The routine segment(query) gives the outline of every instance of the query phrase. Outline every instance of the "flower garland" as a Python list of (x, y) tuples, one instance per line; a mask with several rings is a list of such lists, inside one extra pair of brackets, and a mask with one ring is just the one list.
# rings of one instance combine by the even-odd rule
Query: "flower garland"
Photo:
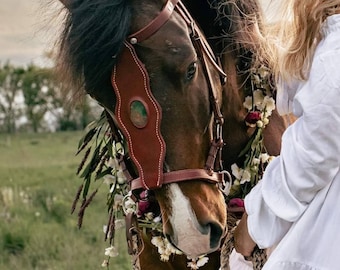
[[(124, 174), (119, 164), (118, 160), (125, 155), (124, 138), (118, 131), (112, 136), (107, 117), (104, 111), (100, 118), (88, 126), (88, 131), (79, 143), (78, 153), (85, 151), (84, 157), (76, 173), (85, 180), (78, 190), (72, 208), (72, 213), (74, 212), (81, 195), (83, 199), (78, 211), (78, 226), (82, 227), (82, 220), (86, 209), (97, 192), (98, 188), (88, 196), (90, 185), (98, 180), (103, 179), (99, 186), (104, 183), (108, 186), (107, 206), (109, 211), (109, 221), (103, 228), (105, 235), (105, 240), (109, 240), (110, 245), (103, 254), (108, 257), (103, 261), (102, 266), (108, 269), (110, 258), (118, 256), (118, 251), (114, 244), (115, 230), (125, 226), (123, 219), (129, 213), (137, 214), (140, 230), (151, 230), (154, 235), (150, 241), (157, 248), (161, 261), (168, 261), (172, 254), (182, 254), (162, 235), (162, 223), (159, 211), (154, 211), (154, 204), (148, 200), (148, 194), (142, 194), (139, 202), (134, 201)], [(255, 130), (250, 140), (244, 149), (238, 156), (245, 161), (239, 166), (236, 162), (230, 167), (234, 179), (227, 196), (237, 204), (242, 204), (245, 196), (260, 179), (265, 168), (272, 158), (265, 151), (263, 144), (263, 130), (268, 125), (270, 116), (275, 108), (275, 102), (272, 96), (269, 70), (263, 64), (257, 68), (253, 68), (250, 73), (251, 79), (251, 88), (252, 96), (247, 96), (243, 104), (248, 113), (245, 119), (246, 125)], [(208, 262), (208, 257), (202, 256), (198, 258), (188, 258), (188, 269), (197, 270)]]
[(275, 101), (272, 95), (271, 84), (271, 76), (268, 68), (262, 64), (257, 68), (253, 68), (250, 73), (251, 79), (251, 89), (252, 96), (246, 96), (243, 106), (248, 110), (245, 120), (246, 125), (250, 128), (254, 128), (255, 130), (251, 138), (239, 155), (239, 158), (243, 158), (244, 162), (240, 166), (236, 163), (232, 164), (231, 171), (234, 178), (229, 194), (227, 194), (230, 199), (238, 198), (243, 199), (258, 182), (262, 176), (265, 168), (273, 158), (273, 156), (269, 156), (264, 147), (263, 140), (263, 132), (265, 128), (269, 123), (269, 118), (275, 108)]

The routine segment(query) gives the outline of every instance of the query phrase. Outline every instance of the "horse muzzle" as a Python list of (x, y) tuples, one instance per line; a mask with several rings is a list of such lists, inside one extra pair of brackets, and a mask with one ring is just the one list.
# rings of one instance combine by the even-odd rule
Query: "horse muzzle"
[(163, 224), (163, 230), (169, 241), (177, 248), (187, 255), (188, 257), (193, 258), (216, 251), (220, 246), (221, 241), (226, 232), (226, 224), (213, 214), (215, 212), (208, 209), (203, 210), (204, 215), (196, 213), (190, 201), (181, 191), (178, 184), (172, 184), (169, 188), (168, 192), (169, 196), (169, 202), (171, 202), (171, 212), (168, 217), (167, 222)]

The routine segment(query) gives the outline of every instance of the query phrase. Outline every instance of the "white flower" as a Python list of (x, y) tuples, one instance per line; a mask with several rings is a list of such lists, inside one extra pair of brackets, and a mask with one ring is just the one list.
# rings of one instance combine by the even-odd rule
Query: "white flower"
[(257, 127), (262, 128), (264, 125), (262, 121), (260, 120), (259, 119), (256, 123)]
[(269, 156), (268, 163), (270, 163), (275, 157), (276, 156)]
[(160, 246), (158, 246), (158, 253), (161, 255), (167, 254), (166, 249), (164, 245), (164, 244)]
[(163, 243), (162, 237), (158, 236), (154, 236), (153, 238), (152, 236), (151, 242), (154, 246), (158, 247), (164, 244)]
[(158, 216), (154, 218), (153, 221), (155, 223), (160, 223), (161, 222), (161, 218), (162, 217)]
[(183, 255), (183, 252), (177, 249), (175, 249), (175, 254), (179, 255)]
[(259, 84), (261, 81), (260, 76), (255, 74), (253, 74), (253, 79), (255, 83), (255, 84)]
[(235, 179), (240, 179), (242, 175), (241, 173), (241, 169), (238, 167), (236, 163), (235, 163), (231, 165), (232, 174), (237, 178)]
[(187, 266), (191, 268), (193, 270), (199, 269), (199, 268), (203, 266), (208, 262), (209, 258), (205, 256), (201, 256), (197, 259), (198, 258), (192, 259), (188, 257), (189, 261), (190, 259), (193, 261), (187, 263), (189, 264)]
[(269, 155), (266, 153), (261, 153), (259, 157), (261, 161), (263, 164), (267, 162), (269, 158)]
[(115, 147), (115, 152), (118, 153), (123, 154), (124, 152), (124, 147), (120, 142), (116, 142)]
[(261, 159), (257, 158), (254, 157), (252, 161), (252, 164), (255, 165), (259, 165), (260, 164), (260, 160)]
[(116, 185), (112, 185), (110, 189), (109, 193), (113, 193), (116, 189)]
[(109, 265), (109, 261), (108, 260), (104, 260), (102, 264), (100, 265), (103, 267), (108, 267)]
[(243, 170), (242, 171), (242, 178), (240, 180), (240, 184), (243, 184), (247, 182), (250, 182), (251, 178), (251, 175), (249, 171), (245, 169)]
[(275, 101), (272, 97), (268, 96), (265, 96), (262, 104), (262, 109), (264, 109), (265, 107), (266, 116), (270, 116), (272, 113), (272, 112), (275, 108)]
[(120, 167), (117, 159), (115, 158), (110, 158), (108, 162), (107, 161), (107, 166), (112, 168), (115, 169), (119, 169), (119, 167)]
[(117, 182), (121, 185), (125, 183), (126, 183), (126, 178), (122, 170), (118, 170), (120, 171), (117, 171), (116, 176), (117, 174)]
[(187, 266), (189, 267), (187, 268), (191, 268), (193, 270), (197, 270), (199, 268), (196, 263), (195, 261), (190, 261), (192, 262), (188, 262)]
[(161, 254), (160, 256), (160, 260), (164, 262), (170, 261), (169, 260), (169, 255), (165, 254)]
[(266, 66), (262, 65), (258, 70), (258, 72), (262, 79), (263, 78), (267, 78), (269, 74), (268, 69)]
[(103, 177), (104, 178), (103, 182), (108, 185), (114, 184), (116, 179), (116, 177), (112, 176), (114, 175), (108, 174)]
[(252, 110), (253, 103), (252, 98), (251, 96), (247, 96), (245, 99), (244, 104), (243, 102), (243, 106), (249, 111)]
[[(131, 190), (123, 199), (122, 205), (124, 210), (125, 211), (130, 209), (134, 210), (136, 209), (136, 205), (135, 201), (131, 198), (132, 193), (131, 192)], [(131, 211), (128, 212), (131, 213)]]
[(204, 266), (209, 260), (209, 258), (205, 256), (201, 256), (197, 262), (197, 266), (200, 267)]
[(239, 168), (236, 164), (231, 165), (232, 173), (236, 178), (235, 182), (234, 180), (234, 185), (244, 184), (246, 182), (250, 182), (251, 175), (249, 171), (248, 170)]
[(269, 119), (266, 117), (264, 117), (262, 121), (264, 126), (265, 126), (269, 123)]
[(253, 93), (254, 101), (253, 101), (256, 106), (261, 106), (263, 102), (264, 98), (263, 92), (260, 90), (255, 90)]
[(167, 238), (164, 238), (163, 241), (166, 249), (169, 253), (170, 254), (181, 254), (182, 252), (180, 251), (171, 244)]
[(160, 259), (163, 261), (168, 261), (171, 254), (182, 254), (182, 252), (176, 249), (167, 239), (160, 236), (154, 236), (153, 238), (152, 236), (151, 243), (155, 246), (156, 246), (160, 255)]
[(153, 212), (149, 212), (145, 214), (146, 219), (151, 221), (151, 219), (152, 221), (154, 216)]
[(119, 254), (117, 250), (114, 246), (111, 246), (105, 249), (105, 256), (113, 257), (117, 257)]

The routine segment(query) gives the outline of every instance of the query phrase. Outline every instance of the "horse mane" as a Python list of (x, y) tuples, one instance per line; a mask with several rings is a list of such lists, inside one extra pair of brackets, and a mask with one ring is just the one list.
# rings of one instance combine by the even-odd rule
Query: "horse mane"
[(112, 69), (115, 63), (118, 54), (129, 31), (131, 14), (129, 1), (123, 0), (72, 0), (69, 5), (65, 9), (67, 13), (65, 17), (64, 27), (58, 42), (58, 50), (56, 56), (56, 66), (57, 72), (67, 84), (64, 88), (68, 91), (72, 91), (71, 96), (75, 97), (84, 94), (84, 90), (90, 94), (99, 91), (103, 91), (105, 87), (111, 87), (110, 80)]
[(268, 60), (269, 58), (267, 54), (268, 50), (262, 31), (263, 24), (262, 20), (263, 16), (261, 7), (258, 2), (260, 0), (213, 0), (212, 5), (216, 11), (216, 24), (220, 26), (220, 34), (216, 39), (217, 54), (221, 55), (226, 52), (232, 52), (236, 58), (237, 71), (239, 75), (245, 75), (245, 80), (243, 84), (247, 84), (249, 86), (251, 79), (249, 75), (254, 67), (258, 67), (264, 64), (264, 65), (268, 66)]
[(231, 46), (235, 50), (249, 50), (254, 52), (258, 52), (259, 44), (262, 49), (262, 40), (263, 42), (261, 31), (262, 19), (262, 11), (257, 1), (259, 0), (215, 0), (212, 2), (212, 6), (216, 11), (216, 22), (220, 29), (220, 37), (223, 43), (221, 47), (222, 52)]
[(248, 73), (250, 68), (254, 65), (253, 60), (254, 56), (260, 56), (258, 60), (265, 61), (269, 58), (266, 56), (267, 50), (262, 33), (262, 10), (257, 0), (204, 0), (200, 1), (194, 0), (183, 0), (193, 17), (199, 25), (212, 47), (217, 55), (221, 55), (225, 53), (232, 53), (237, 60), (237, 68), (240, 73), (244, 74)]

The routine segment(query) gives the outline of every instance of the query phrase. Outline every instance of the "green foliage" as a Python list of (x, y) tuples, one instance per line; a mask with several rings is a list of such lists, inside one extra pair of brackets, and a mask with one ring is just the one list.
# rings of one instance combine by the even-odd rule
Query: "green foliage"
[(6, 253), (14, 255), (20, 255), (23, 251), (27, 242), (29, 242), (29, 238), (27, 236), (20, 232), (19, 233), (15, 233), (10, 231), (4, 231), (3, 234), (3, 241), (2, 248), (4, 251)]
[[(5, 132), (11, 134), (15, 133), (18, 129), (18, 122), (24, 116), (27, 121), (26, 125), (21, 125), (20, 129), (27, 131), (40, 132), (48, 130), (81, 130), (91, 121), (95, 118), (97, 103), (90, 103), (89, 98), (84, 98), (82, 102), (78, 102), (78, 105), (71, 106), (61, 91), (62, 85), (56, 79), (54, 72), (52, 68), (43, 68), (31, 64), (27, 67), (17, 67), (7, 63), (2, 65), (0, 64), (0, 132)], [(54, 126), (50, 127), (51, 124), (46, 121), (46, 116), (53, 118)]]
[[(73, 269), (102, 269), (101, 264), (105, 258), (104, 254), (105, 248), (110, 245), (104, 241), (103, 228), (97, 224), (107, 224), (107, 217), (106, 202), (107, 190), (101, 188), (87, 210), (81, 231), (77, 227), (77, 216), (70, 214), (71, 205), (78, 186), (82, 181), (76, 174), (79, 158), (75, 156), (78, 141), (81, 136), (81, 132), (65, 132), (52, 134), (22, 134), (9, 137), (0, 134), (0, 269), (23, 269), (27, 270), (48, 269), (64, 270)], [(127, 252), (124, 231), (118, 229), (114, 245), (120, 249), (120, 256), (110, 259), (110, 269), (126, 270), (131, 269)]]
[(16, 129), (15, 124), (15, 120), (19, 118), (22, 114), (22, 111), (16, 105), (16, 99), (19, 94), (22, 75), (24, 74), (24, 69), (20, 67), (15, 67), (7, 63), (0, 67), (0, 115), (2, 115), (0, 123), (0, 129), (2, 125), (3, 130), (8, 133), (14, 133)]
[(29, 121), (34, 132), (38, 132), (42, 126), (44, 115), (51, 109), (51, 105), (56, 103), (60, 105), (61, 101), (57, 99), (55, 91), (58, 89), (58, 84), (54, 79), (52, 70), (47, 68), (40, 68), (31, 64), (25, 71), (22, 77), (22, 82), (21, 86), (23, 93), (24, 98), (24, 102), (26, 106), (26, 112), (25, 114)]

